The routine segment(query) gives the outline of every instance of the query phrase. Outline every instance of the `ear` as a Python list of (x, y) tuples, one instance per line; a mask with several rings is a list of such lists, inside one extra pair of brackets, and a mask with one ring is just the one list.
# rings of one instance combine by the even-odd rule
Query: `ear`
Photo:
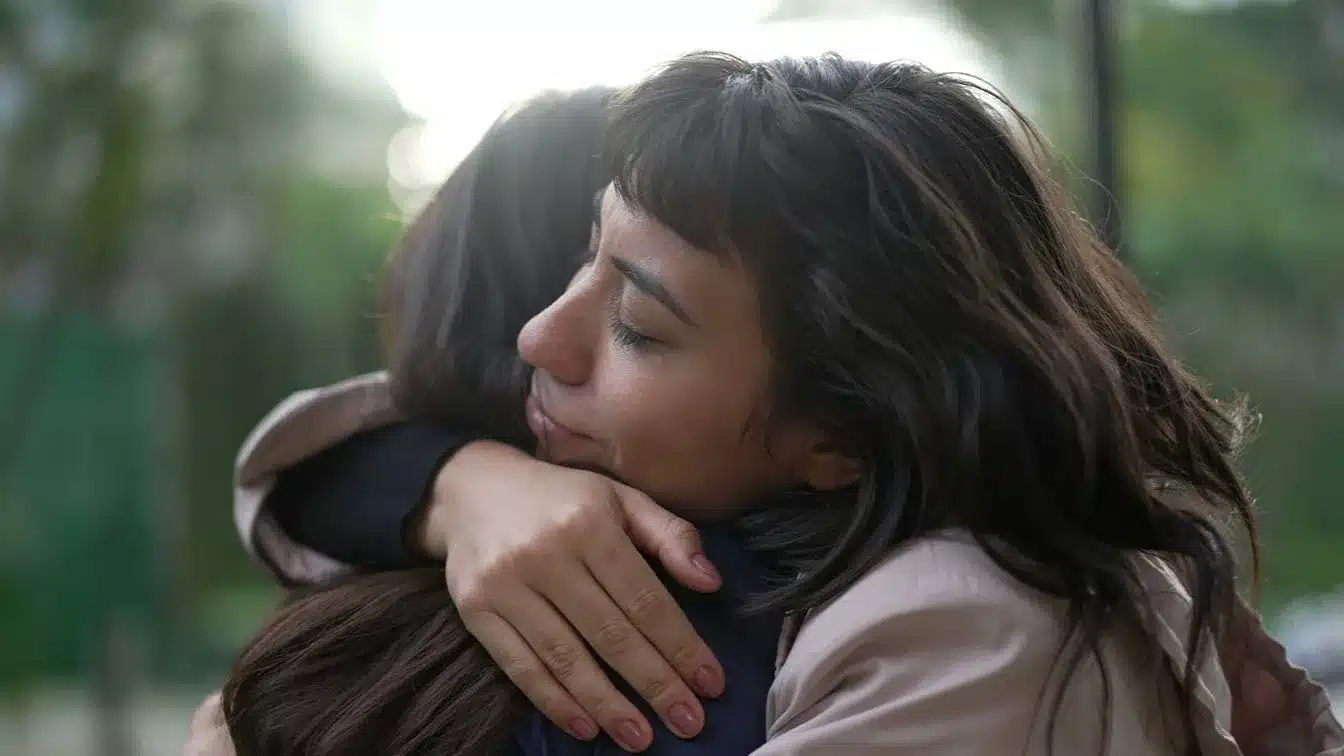
[(824, 438), (813, 444), (801, 466), (802, 482), (814, 490), (827, 491), (847, 487), (857, 483), (863, 470), (863, 462), (849, 447)]

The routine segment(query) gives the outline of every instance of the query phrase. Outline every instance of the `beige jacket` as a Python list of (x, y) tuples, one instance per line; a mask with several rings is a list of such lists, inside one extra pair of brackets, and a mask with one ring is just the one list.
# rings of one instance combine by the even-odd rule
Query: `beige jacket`
[[(861, 756), (1022, 754), (1046, 756), (1050, 708), (1060, 688), (1054, 665), (1064, 638), (1064, 606), (1008, 576), (970, 539), (950, 533), (905, 545), (835, 601), (792, 624), (781, 638), (777, 677), (770, 689), (767, 710), (769, 739), (756, 756)], [(1163, 755), (1184, 753), (1173, 737), (1178, 706), (1170, 668), (1183, 669), (1190, 597), (1170, 569), (1156, 559), (1143, 558), (1138, 565), (1159, 609), (1147, 626), (1106, 638), (1102, 650), (1110, 677), (1109, 734), (1105, 733), (1103, 686), (1095, 665), (1085, 663), (1067, 689), (1054, 734), (1054, 754)], [(1209, 756), (1344, 756), (1344, 734), (1323, 691), (1287, 662), (1282, 647), (1270, 638), (1250, 610), (1244, 610), (1220, 658), (1208, 659), (1199, 671), (1196, 713), (1203, 752)], [(383, 375), (374, 374), (290, 397), (265, 418), (243, 445), (236, 468), (236, 521), (248, 550), (281, 577), (293, 582), (312, 582), (345, 572), (348, 567), (290, 541), (265, 511), (265, 498), (277, 471), (355, 432), (395, 420)], [(1272, 727), (1251, 739), (1238, 726), (1258, 714), (1246, 709), (1244, 685), (1265, 684), (1287, 696), (1288, 710)], [(193, 721), (189, 756), (228, 756), (232, 750), (213, 698)], [(1149, 652), (1154, 637), (1162, 654)], [(1236, 696), (1226, 680), (1238, 680)]]

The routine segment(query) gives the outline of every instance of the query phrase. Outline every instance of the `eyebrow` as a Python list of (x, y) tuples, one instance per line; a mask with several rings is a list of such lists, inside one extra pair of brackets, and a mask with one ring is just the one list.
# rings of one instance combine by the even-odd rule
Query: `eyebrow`
[(636, 288), (660, 302), (680, 320), (693, 327), (698, 327), (696, 323), (666, 287), (655, 273), (633, 262), (612, 256), (611, 264)]

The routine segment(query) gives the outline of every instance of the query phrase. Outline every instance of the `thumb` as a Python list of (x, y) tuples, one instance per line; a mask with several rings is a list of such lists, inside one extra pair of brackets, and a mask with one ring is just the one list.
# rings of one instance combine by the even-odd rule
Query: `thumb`
[(723, 585), (720, 575), (704, 553), (698, 532), (692, 524), (662, 508), (641, 492), (623, 485), (617, 488), (617, 496), (625, 516), (626, 529), (632, 540), (640, 550), (655, 557), (663, 567), (682, 585), (700, 592), (714, 592)]

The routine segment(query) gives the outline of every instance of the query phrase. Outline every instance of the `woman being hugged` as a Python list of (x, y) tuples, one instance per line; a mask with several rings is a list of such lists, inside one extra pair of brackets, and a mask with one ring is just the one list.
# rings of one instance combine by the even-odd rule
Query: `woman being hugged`
[[(416, 498), (414, 479), (467, 443), (508, 449), (484, 438), (531, 444), (522, 409), (530, 378), (514, 347), (519, 327), (562, 293), (580, 263), (592, 228), (592, 197), (609, 180), (596, 156), (610, 89), (539, 95), (515, 107), (488, 130), (409, 229), (388, 265), (383, 334), (397, 379), (397, 410), (380, 375), (296, 397), (276, 413), (285, 419), (250, 441), (239, 473), (294, 457), (305, 445), (409, 412), (413, 417), (346, 443), (368, 451), (374, 462), (328, 457), (283, 479), (266, 497), (245, 488), (239, 518), (253, 545), (281, 577), (295, 583), (333, 565), (321, 555), (287, 547), (284, 525), (297, 535), (311, 535), (301, 515), (297, 526), (285, 500), (319, 507), (334, 495), (370, 499), (374, 505), (350, 510), (352, 522), (318, 522), (319, 540), (362, 539), (357, 558), (388, 571), (344, 576), (293, 594), (243, 650), (221, 693), (198, 712), (186, 751), (189, 756), (428, 756), (608, 754), (622, 750), (578, 711), (551, 724), (531, 708), (473, 635), (444, 586), (442, 567), (404, 552), (394, 500)], [(782, 622), (777, 613), (739, 619), (736, 608), (762, 586), (756, 564), (725, 528), (708, 528), (696, 545), (719, 565), (712, 596), (664, 586), (627, 542), (630, 563), (614, 565), (627, 583), (668, 594), (664, 630), (696, 643), (705, 662), (734, 675), (734, 688), (702, 691), (716, 699), (702, 704), (691, 694), (667, 722), (633, 707), (617, 713), (640, 729), (612, 728), (629, 750), (726, 756), (748, 752), (764, 741), (764, 703), (773, 672), (774, 650), (756, 638), (778, 636)], [(651, 525), (672, 519), (644, 496), (602, 479), (608, 495)], [(599, 476), (558, 467), (532, 479), (595, 481)], [(451, 419), (455, 431), (433, 421)], [(706, 727), (705, 709), (718, 721)], [(700, 734), (693, 745), (680, 738)]]

